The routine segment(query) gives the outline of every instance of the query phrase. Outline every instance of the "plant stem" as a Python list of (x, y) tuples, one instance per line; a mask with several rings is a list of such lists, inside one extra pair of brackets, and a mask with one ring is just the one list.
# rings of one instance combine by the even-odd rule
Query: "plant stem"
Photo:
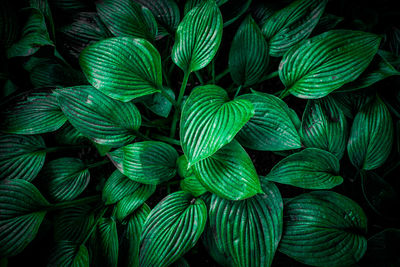
[(387, 170), (386, 170), (382, 176), (382, 178), (384, 178), (397, 168), (400, 166), (400, 161), (397, 162), (397, 163), (393, 165)]
[(228, 67), (227, 69), (225, 69), (222, 73), (218, 74), (215, 78), (215, 83), (216, 83), (230, 72)]
[(60, 203), (52, 204), (49, 208), (48, 206), (47, 211), (51, 211), (68, 208), (73, 207), (80, 205), (87, 204), (99, 201), (101, 201), (101, 195), (94, 195), (96, 196), (92, 196), (74, 200), (61, 202)]
[(201, 85), (205, 84), (204, 83), (204, 81), (199, 71), (196, 71), (195, 74)]
[(172, 124), (170, 133), (170, 137), (173, 138), (174, 138), (176, 132), (176, 128), (179, 114), (180, 114), (180, 111), (183, 98), (187, 84), (190, 74), (190, 72), (189, 71), (185, 71), (184, 74), (183, 82), (182, 83), (177, 101), (178, 108), (174, 110), (176, 111), (175, 112), (173, 116)]
[(149, 140), (147, 141), (151, 140), (149, 137), (143, 134), (138, 131), (134, 131), (134, 133), (132, 133), (138, 137), (142, 138), (144, 140)]
[(215, 78), (215, 57), (212, 61), (211, 70), (212, 83), (214, 84), (216, 83)]
[(155, 139), (162, 141), (164, 141), (171, 144), (180, 146), (180, 141), (175, 139), (160, 135), (156, 134), (154, 134), (150, 136), (153, 137)]
[(108, 163), (110, 163), (110, 161), (108, 160), (104, 160), (99, 162), (97, 162), (86, 166), (88, 167), (85, 168), (90, 169), (100, 166), (104, 165)]
[(261, 80), (262, 81), (263, 81), (274, 78), (279, 76), (279, 71), (275, 71), (273, 72), (268, 74), (264, 76)]
[(108, 209), (108, 207), (107, 207), (103, 209), (98, 215), (94, 223), (93, 224), (93, 225), (89, 232), (83, 241), (82, 244), (85, 244), (88, 240), (96, 228), (100, 220), (106, 212)]
[(242, 85), (240, 85), (237, 90), (234, 97), (235, 99), (237, 97), (239, 93), (242, 88)]

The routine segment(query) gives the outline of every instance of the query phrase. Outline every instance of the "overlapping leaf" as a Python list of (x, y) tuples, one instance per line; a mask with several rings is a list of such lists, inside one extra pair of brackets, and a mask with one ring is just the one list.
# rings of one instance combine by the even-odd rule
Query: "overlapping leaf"
[(89, 267), (89, 253), (85, 245), (80, 245), (73, 242), (64, 240), (56, 244), (50, 257), (48, 266), (61, 266), (84, 267)]
[(191, 194), (196, 197), (197, 197), (207, 192), (206, 188), (204, 188), (204, 187), (196, 177), (195, 175), (191, 175), (193, 176), (189, 176), (180, 181), (180, 186), (182, 190)]
[[(172, 108), (172, 104), (169, 99), (162, 94), (160, 93), (156, 93), (151, 95), (145, 96), (142, 99), (143, 104), (154, 113), (162, 117), (167, 118), (169, 115)], [(175, 95), (172, 89), (164, 87), (164, 93), (168, 95), (171, 99), (175, 99)]]
[(117, 227), (115, 219), (111, 218), (101, 218), (97, 226), (97, 234), (95, 239), (96, 245), (95, 244), (96, 249), (96, 253), (94, 254), (95, 264), (103, 266), (117, 266), (118, 262), (119, 248)]
[(55, 138), (58, 143), (66, 145), (74, 145), (81, 144), (89, 140), (84, 136), (75, 128), (68, 122), (67, 121), (55, 134)]

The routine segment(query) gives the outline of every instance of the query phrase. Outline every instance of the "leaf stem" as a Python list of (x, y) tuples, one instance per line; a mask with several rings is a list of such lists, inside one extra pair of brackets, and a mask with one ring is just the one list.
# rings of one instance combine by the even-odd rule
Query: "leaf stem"
[(86, 166), (87, 169), (90, 169), (95, 168), (99, 166), (105, 165), (106, 164), (111, 162), (108, 160), (102, 160), (104, 161), (97, 162)]
[(201, 75), (199, 71), (196, 71), (195, 74), (201, 85), (205, 84), (204, 83), (204, 80)]
[(187, 84), (190, 75), (190, 71), (185, 71), (184, 74), (183, 82), (182, 83), (177, 101), (178, 108), (174, 110), (176, 111), (175, 112), (173, 116), (172, 124), (170, 134), (170, 138), (174, 138), (176, 131), (176, 129), (179, 113), (180, 115), (180, 111), (183, 98)]
[(160, 135), (156, 134), (152, 134), (151, 137), (153, 137), (155, 139), (162, 141), (164, 141), (173, 145), (177, 145), (180, 146), (180, 141), (175, 139)]
[(228, 67), (227, 69), (225, 69), (222, 73), (218, 74), (215, 78), (215, 83), (216, 83), (230, 72)]
[(279, 76), (279, 71), (275, 71), (273, 72), (268, 74), (263, 77), (260, 82), (261, 82), (274, 78)]
[(237, 97), (239, 93), (242, 88), (242, 85), (240, 85), (236, 91), (235, 95), (234, 96), (235, 99)]
[(105, 207), (98, 215), (89, 232), (85, 238), (82, 242), (82, 244), (85, 244), (93, 233), (97, 226), (100, 220), (107, 211), (108, 209), (108, 207)]
[(61, 202), (59, 203), (53, 204), (47, 208), (47, 211), (51, 211), (68, 208), (73, 207), (80, 205), (87, 204), (99, 201), (101, 200), (101, 196), (99, 195), (94, 195), (96, 196), (92, 196), (74, 200)]

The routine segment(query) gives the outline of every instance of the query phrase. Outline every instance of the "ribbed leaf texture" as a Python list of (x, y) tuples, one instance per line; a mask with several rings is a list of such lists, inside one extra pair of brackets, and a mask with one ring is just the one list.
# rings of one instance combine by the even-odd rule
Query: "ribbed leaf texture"
[(115, 170), (107, 180), (103, 188), (102, 194), (102, 198), (106, 205), (114, 204), (116, 203), (126, 196), (131, 194), (137, 190), (141, 185), (141, 184), (130, 179), (124, 175), (118, 170)]
[(97, 249), (95, 256), (94, 256), (97, 262), (97, 265), (108, 266), (117, 266), (118, 262), (119, 248), (119, 242), (116, 222), (114, 218), (101, 218), (97, 226), (97, 235), (95, 240)]
[(68, 267), (66, 266), (75, 267), (89, 267), (89, 253), (85, 245), (80, 245), (70, 241), (64, 240), (57, 243), (53, 250), (52, 254), (50, 256), (48, 267), (53, 266), (62, 266)]
[(207, 192), (207, 190), (196, 177), (195, 175), (191, 175), (193, 176), (189, 176), (180, 181), (180, 186), (182, 190), (191, 194), (196, 197), (197, 197)]

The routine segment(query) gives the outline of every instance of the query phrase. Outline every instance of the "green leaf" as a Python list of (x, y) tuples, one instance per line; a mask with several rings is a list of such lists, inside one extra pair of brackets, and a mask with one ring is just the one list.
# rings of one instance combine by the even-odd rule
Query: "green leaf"
[(89, 267), (89, 253), (85, 245), (80, 245), (70, 241), (63, 240), (56, 244), (50, 257), (48, 266), (61, 266), (82, 267)]
[(59, 89), (55, 91), (59, 105), (71, 124), (80, 132), (98, 144), (113, 146), (121, 146), (134, 140), (136, 131), (138, 130), (141, 124), (141, 117), (139, 111), (133, 103), (124, 103), (110, 98), (100, 92), (91, 86), (79, 86), (69, 88)]
[(178, 157), (176, 164), (177, 166), (177, 172), (180, 177), (183, 178), (189, 177), (193, 175), (193, 171), (192, 168), (189, 167), (187, 158), (184, 154)]
[(220, 1), (216, 1), (221, 3), (221, 7), (220, 8), (223, 19), (223, 27), (226, 27), (232, 24), (236, 21), (244, 14), (248, 11), (250, 6), (252, 2), (252, 0), (222, 0)]
[(324, 13), (321, 18), (320, 18), (318, 23), (315, 27), (313, 31), (313, 34), (319, 34), (333, 29), (340, 23), (344, 20), (344, 18), (332, 14), (326, 13)]
[(360, 260), (364, 254), (367, 248), (367, 242), (365, 235), (367, 228), (367, 218), (360, 206), (350, 199), (337, 193), (329, 191), (315, 191), (310, 193), (304, 194), (290, 200), (285, 204), (284, 225), (285, 230), (279, 246), (279, 251), (298, 261), (305, 264), (315, 266), (349, 266)]
[(248, 100), (240, 99), (230, 101), (225, 90), (215, 85), (197, 86), (192, 92), (184, 104), (181, 117), (180, 128), (180, 137), (183, 151), (191, 165), (212, 155), (222, 147), (230, 142), (240, 130), (254, 114), (253, 105)]
[(195, 175), (191, 175), (193, 176), (189, 176), (184, 179), (180, 181), (180, 186), (182, 190), (191, 194), (196, 197), (197, 197), (207, 192), (207, 189), (205, 188), (204, 187), (196, 177)]
[(129, 37), (117, 37), (100, 41), (87, 47), (80, 55), (79, 59), (81, 67), (89, 82), (96, 88), (108, 96), (121, 101), (126, 102), (138, 97), (155, 93), (161, 91), (162, 81), (161, 59), (159, 54), (152, 44), (143, 39), (137, 39)]
[(176, 161), (179, 155), (173, 147), (165, 143), (157, 141), (145, 141), (128, 145), (113, 151), (108, 154), (110, 158), (119, 171), (134, 181), (145, 184), (151, 184), (155, 185), (166, 181), (172, 178), (176, 175)]
[(222, 21), (222, 16), (214, 0), (207, 0), (190, 10), (185, 16), (177, 28), (175, 40), (171, 55), (173, 62), (177, 65), (186, 73), (199, 70), (203, 68), (209, 64), (216, 54), (222, 39), (222, 30), (223, 26)]
[[(167, 118), (169, 115), (172, 108), (172, 104), (165, 96), (160, 93), (155, 93), (155, 94), (144, 96), (142, 100), (143, 104), (154, 113), (162, 117)], [(175, 95), (172, 89), (164, 87), (163, 91), (173, 99), (175, 100)]]
[(39, 134), (56, 131), (66, 122), (67, 118), (66, 118), (58, 105), (55, 95), (51, 93), (33, 93), (26, 100), (18, 102), (12, 109), (8, 110), (5, 114), (5, 120), (3, 128), (4, 132), (19, 134)]
[(132, 194), (142, 185), (139, 183), (131, 180), (120, 172), (119, 170), (115, 170), (108, 179), (105, 184), (103, 188), (102, 195), (103, 200), (106, 205), (115, 204), (126, 196)]
[(114, 218), (101, 218), (97, 226), (96, 247), (97, 247), (96, 252), (97, 252), (94, 256), (97, 262), (97, 267), (98, 265), (105, 266), (117, 266), (118, 263), (119, 245), (118, 235), (116, 222)]
[(242, 23), (236, 33), (231, 46), (229, 54), (229, 68), (232, 79), (237, 84), (247, 87), (256, 84), (265, 73), (266, 73), (268, 65), (268, 45), (263, 36), (261, 31), (251, 16), (249, 15)]
[(31, 182), (37, 175), (43, 166), (44, 164), (46, 154), (44, 141), (41, 136), (5, 135), (0, 135), (0, 180), (5, 179), (23, 179)]
[(243, 146), (256, 150), (267, 151), (276, 151), (296, 149), (301, 147), (300, 137), (296, 128), (295, 121), (299, 120), (295, 112), (288, 107), (284, 101), (272, 95), (253, 91), (253, 94), (240, 95), (237, 99), (249, 100), (253, 104), (255, 113), (253, 117), (246, 123), (237, 135), (236, 138)]
[(192, 167), (197, 178), (207, 190), (219, 196), (219, 197), (231, 200), (240, 200), (251, 197), (258, 193), (262, 192), (256, 170), (249, 156), (237, 141), (232, 141), (231, 143), (223, 147), (212, 156), (198, 162)]
[(392, 147), (393, 139), (393, 125), (391, 116), (386, 106), (379, 97), (377, 97), (368, 104), (362, 107), (355, 117), (352, 126), (347, 146), (348, 154), (351, 162), (356, 168), (367, 170), (372, 170), (377, 168), (385, 162), (389, 155)]
[(330, 96), (315, 100), (309, 100), (304, 111), (301, 126), (301, 135), (302, 141), (305, 147), (310, 147), (319, 148), (330, 152), (340, 159), (343, 157), (346, 147), (348, 132), (347, 120), (346, 119), (344, 113)]
[(18, 254), (35, 238), (41, 223), (43, 220), (46, 213), (46, 208), (50, 205), (37, 189), (34, 185), (24, 180), (17, 179), (15, 180), (4, 180), (0, 182), (0, 258), (14, 256)]
[(277, 57), (281, 56), (292, 47), (309, 36), (318, 23), (328, 1), (326, 0), (296, 0), (286, 7), (278, 11), (273, 15), (267, 19), (262, 27), (262, 30), (269, 44), (270, 51), (269, 52), (271, 56)]
[(55, 134), (55, 138), (57, 142), (57, 143), (67, 145), (78, 145), (86, 142), (89, 140), (85, 137), (68, 122), (67, 121)]
[(39, 10), (40, 10), (43, 15), (44, 16), (47, 27), (49, 30), (49, 35), (53, 41), (54, 39), (55, 41), (55, 30), (53, 18), (51, 11), (50, 6), (47, 0), (29, 0), (29, 4), (30, 6)]
[(204, 229), (207, 218), (207, 208), (202, 199), (195, 199), (189, 194), (182, 191), (178, 191), (169, 195), (156, 205), (146, 219), (141, 236), (140, 251), (140, 266), (167, 266), (175, 261), (192, 248), (200, 237)]
[(290, 155), (279, 162), (274, 166), (269, 174), (265, 177), (267, 180), (307, 189), (330, 189), (342, 183), (344, 179), (339, 174), (339, 160), (332, 153), (316, 148), (308, 148), (304, 150)]
[(227, 255), (233, 262), (232, 266), (271, 266), (272, 261), (282, 235), (283, 203), (281, 196), (277, 187), (272, 183), (267, 183), (263, 185), (264, 193), (242, 201), (230, 201), (219, 197), (215, 195), (212, 196), (210, 207), (210, 226), (215, 236), (217, 245), (225, 255)]
[(366, 69), (372, 60), (378, 49), (381, 38), (374, 34), (356, 31), (344, 30), (332, 30), (302, 42), (290, 49), (283, 57), (279, 67), (279, 76), (286, 89), (285, 94), (292, 93), (295, 97), (310, 99), (320, 98), (341, 87), (345, 84), (353, 81), (359, 77), (362, 72)]

